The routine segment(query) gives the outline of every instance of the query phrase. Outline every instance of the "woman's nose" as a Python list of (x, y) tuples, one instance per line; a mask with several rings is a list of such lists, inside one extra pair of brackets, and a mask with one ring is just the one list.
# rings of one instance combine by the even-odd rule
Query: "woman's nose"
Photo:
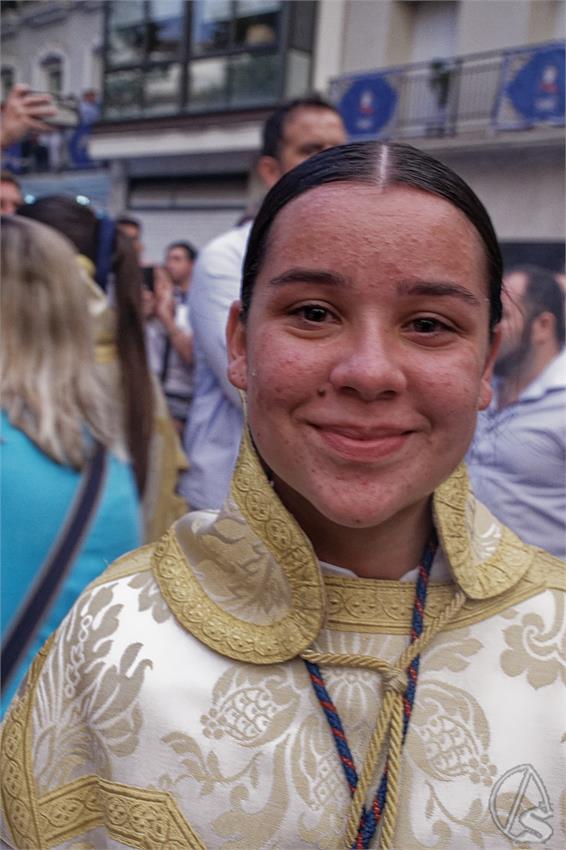
[(353, 330), (348, 340), (343, 340), (344, 346), (331, 369), (330, 382), (337, 391), (348, 390), (357, 394), (365, 401), (371, 401), (383, 396), (393, 396), (403, 391), (407, 383), (406, 377), (401, 361), (398, 343), (393, 337), (375, 328), (369, 328), (362, 330)]

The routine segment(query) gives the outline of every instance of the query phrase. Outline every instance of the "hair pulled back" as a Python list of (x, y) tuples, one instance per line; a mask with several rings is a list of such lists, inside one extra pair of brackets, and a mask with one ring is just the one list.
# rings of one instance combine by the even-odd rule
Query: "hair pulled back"
[(426, 153), (407, 145), (372, 142), (359, 142), (331, 148), (307, 160), (283, 176), (267, 194), (255, 220), (251, 233), (244, 262), (241, 294), (242, 316), (245, 321), (250, 306), (255, 282), (265, 257), (270, 229), (278, 213), (288, 203), (311, 189), (330, 183), (370, 183), (382, 188), (405, 185), (422, 190), (445, 200), (464, 213), (480, 235), (485, 250), (490, 304), (490, 330), (501, 320), (502, 257), (494, 229), (486, 209), (467, 183), (448, 167)]

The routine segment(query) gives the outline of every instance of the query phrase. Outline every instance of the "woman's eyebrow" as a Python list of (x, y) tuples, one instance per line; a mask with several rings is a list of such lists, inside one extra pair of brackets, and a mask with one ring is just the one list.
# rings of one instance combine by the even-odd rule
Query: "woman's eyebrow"
[(475, 294), (462, 285), (450, 282), (402, 282), (397, 286), (397, 290), (400, 295), (426, 295), (455, 297), (477, 306), (481, 303)]
[(352, 282), (347, 277), (331, 270), (319, 270), (307, 268), (294, 267), (270, 279), (269, 285), (276, 286), (298, 283), (308, 283), (320, 285), (327, 285), (345, 287), (349, 286)]

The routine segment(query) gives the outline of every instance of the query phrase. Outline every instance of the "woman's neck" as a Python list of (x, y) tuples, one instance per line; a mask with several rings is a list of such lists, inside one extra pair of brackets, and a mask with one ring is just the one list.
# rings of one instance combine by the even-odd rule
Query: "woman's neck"
[(368, 528), (349, 528), (333, 523), (319, 513), (309, 504), (307, 510), (300, 510), (307, 505), (286, 505), (297, 520), (310, 540), (319, 560), (351, 570), (362, 578), (397, 580), (418, 565), (432, 530), (431, 500), (427, 499), (409, 507), (379, 525)]

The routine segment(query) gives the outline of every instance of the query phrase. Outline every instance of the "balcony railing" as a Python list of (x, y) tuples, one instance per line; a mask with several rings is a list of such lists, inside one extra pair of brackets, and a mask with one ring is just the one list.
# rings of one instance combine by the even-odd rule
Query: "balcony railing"
[(563, 42), (552, 42), (528, 47), (450, 58), (338, 77), (331, 83), (331, 97), (340, 109), (351, 139), (412, 139), (428, 137), (471, 135), (493, 135), (499, 131), (524, 130), (539, 126), (564, 126), (564, 111), (565, 47)]

